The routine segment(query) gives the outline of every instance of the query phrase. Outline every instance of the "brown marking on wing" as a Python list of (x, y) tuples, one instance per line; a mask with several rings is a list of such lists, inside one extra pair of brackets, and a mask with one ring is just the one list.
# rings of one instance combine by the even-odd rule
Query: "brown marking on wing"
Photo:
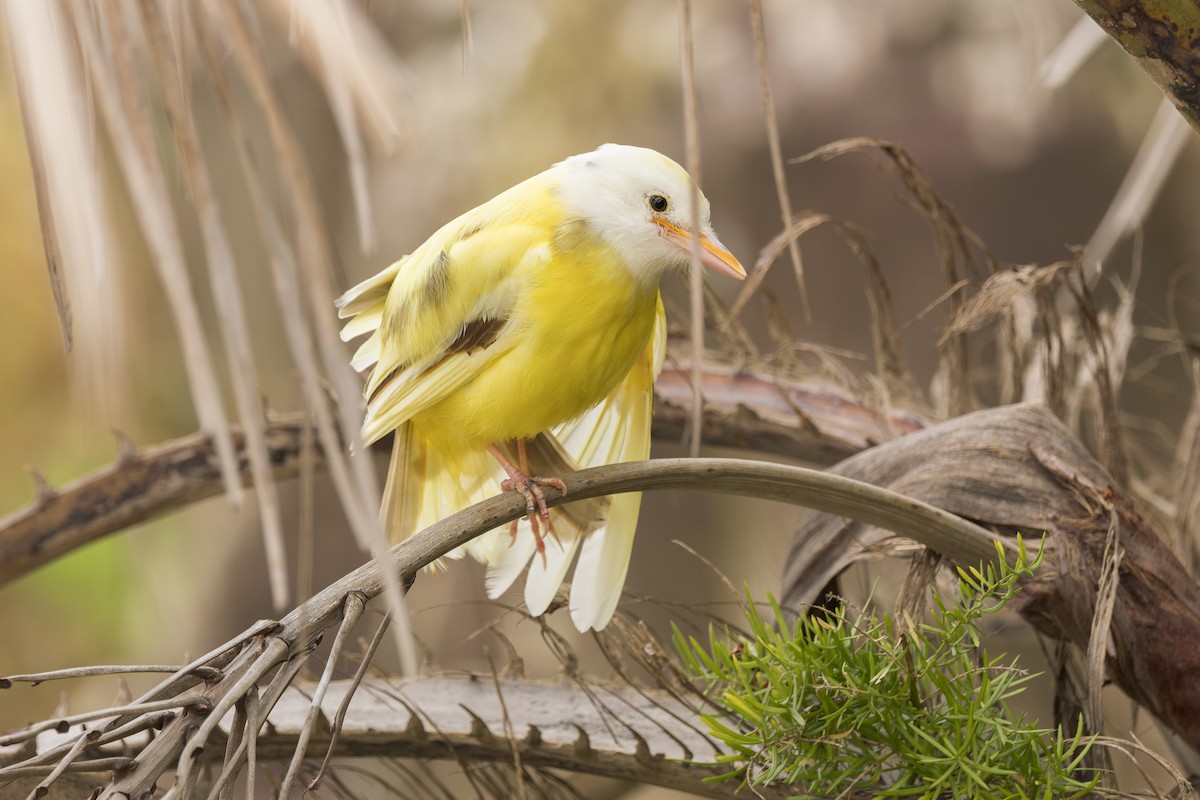
[[(443, 363), (447, 358), (460, 353), (470, 354), (487, 348), (495, 342), (508, 322), (508, 317), (475, 319), (465, 324), (457, 337), (447, 348), (442, 358), (427, 367), (426, 372)], [(367, 399), (368, 404), (372, 403), (391, 382), (410, 365), (406, 364), (397, 367), (379, 384)]]
[(508, 322), (507, 316), (488, 319), (476, 319), (466, 324), (455, 341), (447, 348), (445, 357), (458, 353), (473, 353), (491, 346), (498, 338), (500, 333)]

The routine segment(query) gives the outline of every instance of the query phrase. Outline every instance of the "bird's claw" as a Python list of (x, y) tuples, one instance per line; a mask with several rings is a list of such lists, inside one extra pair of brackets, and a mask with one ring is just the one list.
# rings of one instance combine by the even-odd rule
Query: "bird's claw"
[[(554, 487), (565, 495), (567, 490), (563, 481), (558, 478), (542, 478), (526, 475), (519, 471), (514, 471), (509, 478), (501, 482), (501, 488), (505, 491), (517, 490), (525, 498), (527, 511), (525, 518), (529, 520), (534, 537), (536, 550), (541, 555), (544, 569), (547, 565), (544, 537), (541, 531), (541, 525), (545, 526), (546, 533), (562, 545), (552, 524), (543, 487)], [(518, 527), (518, 520), (513, 520), (509, 525), (510, 544), (515, 543)]]

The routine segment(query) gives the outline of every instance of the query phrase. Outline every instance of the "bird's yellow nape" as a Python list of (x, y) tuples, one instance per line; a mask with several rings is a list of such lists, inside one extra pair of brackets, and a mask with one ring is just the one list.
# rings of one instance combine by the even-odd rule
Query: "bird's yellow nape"
[[(717, 272), (740, 280), (745, 278), (747, 273), (735, 256), (712, 233), (700, 233), (700, 260), (703, 265)], [(652, 220), (660, 227), (662, 236), (690, 253), (691, 243), (694, 236), (691, 232), (661, 217), (656, 217)]]

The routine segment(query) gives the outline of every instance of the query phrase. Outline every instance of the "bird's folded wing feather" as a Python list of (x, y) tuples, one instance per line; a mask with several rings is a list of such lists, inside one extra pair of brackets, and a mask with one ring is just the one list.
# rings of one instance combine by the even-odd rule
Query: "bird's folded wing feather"
[(365, 389), (369, 405), (363, 431), (365, 441), (373, 442), (471, 380), (498, 355), (506, 351), (512, 330), (511, 315), (526, 274), (548, 259), (554, 227), (548, 213), (535, 204), (514, 202), (513, 192), (529, 193), (532, 179), (444, 226), (410, 255), (346, 293), (338, 302), (341, 317), (351, 317), (342, 330), (343, 340), (370, 333), (351, 363), (360, 371), (373, 368)]

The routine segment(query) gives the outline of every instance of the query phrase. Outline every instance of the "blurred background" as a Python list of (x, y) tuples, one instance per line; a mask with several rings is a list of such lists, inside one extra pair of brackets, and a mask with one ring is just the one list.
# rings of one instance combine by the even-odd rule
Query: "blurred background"
[[(685, 154), (677, 5), (664, 2), (563, 3), (550, 0), (463, 4), (446, 0), (349, 4), (371, 24), (369, 62), (386, 135), (367, 135), (361, 196), (356, 198), (343, 130), (282, 1), (246, 5), (259, 53), (300, 144), (333, 245), (334, 282), (339, 291), (384, 268), (447, 220), (566, 156), (612, 141), (653, 147), (683, 162)], [(1096, 231), (1158, 109), (1162, 94), (1115, 44), (1103, 41), (1062, 87), (1047, 87), (1045, 65), (1082, 16), (1070, 0), (764, 0), (766, 50), (784, 158), (794, 158), (842, 137), (879, 137), (908, 149), (942, 195), (1003, 264), (1047, 264), (1067, 258)], [(112, 159), (111, 142), (92, 110), (66, 123), (93, 131), (113, 255), (100, 292), (75, 292), (77, 348), (64, 354), (44, 257), (14, 78), (7, 55), (0, 59), (0, 243), (0, 515), (32, 500), (34, 467), (55, 487), (114, 461), (117, 429), (142, 447), (198, 429), (176, 329)], [(96, 663), (173, 663), (216, 645), (260, 618), (272, 616), (258, 515), (252, 497), (238, 513), (219, 497), (97, 543), (0, 589), (0, 675)], [(696, 0), (692, 8), (703, 184), (720, 238), (748, 265), (781, 229), (747, 4)], [(672, 540), (681, 540), (759, 595), (778, 589), (779, 572), (799, 510), (719, 497), (659, 493), (647, 496), (626, 591), (675, 603), (715, 603), (737, 614), (722, 580)], [(892, 290), (911, 367), (924, 384), (932, 377), (943, 314), (918, 315), (944, 292), (929, 227), (902, 199), (899, 184), (860, 155), (787, 166), (792, 205), (851, 220), (868, 231)], [(199, 69), (183, 75), (231, 238), (265, 404), (274, 411), (302, 410), (304, 402), (226, 119)], [(1162, 327), (1176, 311), (1185, 330), (1196, 331), (1200, 230), (1193, 219), (1200, 150), (1189, 138), (1145, 220), (1138, 244), (1122, 240), (1105, 264), (1105, 274), (1127, 279), (1140, 263), (1136, 321)], [(766, 282), (799, 339), (863, 354), (871, 349), (863, 268), (834, 233), (820, 229), (801, 240), (812, 317), (808, 322), (786, 255)], [(519, 596), (492, 603), (484, 598), (481, 566), (461, 561), (441, 575), (422, 574), (409, 596), (416, 633), (446, 669), (488, 669), (483, 647), (503, 651), (483, 628)], [(325, 476), (317, 477), (313, 587), (323, 586), (364, 561)], [(1144, 446), (1166, 458), (1187, 405), (1186, 393), (1147, 366), (1145, 381), (1125, 391), (1124, 408), (1161, 426)], [(76, 711), (113, 700), (119, 685), (114, 681), (10, 691), (0, 704), (0, 731), (50, 714), (65, 689)], [(194, 217), (178, 213), (196, 294), (219, 363), (219, 334)], [(532, 623), (505, 625), (534, 676), (553, 676), (559, 669)], [(294, 481), (279, 486), (289, 564), (296, 575), (300, 493)], [(554, 626), (578, 648), (586, 667), (606, 672), (592, 645), (559, 618)], [(1010, 619), (998, 633), (997, 651), (1031, 647), (1020, 622)], [(628, 606), (663, 633), (670, 615), (652, 602)], [(754, 300), (743, 319), (769, 350), (762, 306)], [(677, 308), (687, 308), (687, 286), (681, 279), (663, 288)], [(189, 203), (177, 171), (167, 175), (177, 212)], [(624, 787), (597, 783), (587, 796), (617, 796)], [(1131, 731), (1117, 702), (1112, 734)], [(737, 286), (714, 280), (711, 288), (731, 301)], [(679, 444), (659, 442), (655, 455), (683, 455)], [(1131, 730), (1144, 737), (1152, 725), (1144, 714)], [(662, 790), (641, 789), (626, 796), (667, 797)], [(866, 357), (846, 362), (861, 373), (872, 367)], [(267, 147), (260, 119), (249, 134)], [(235, 102), (253, 108), (253, 98), (239, 89)], [(1150, 343), (1136, 357), (1157, 357)]]

